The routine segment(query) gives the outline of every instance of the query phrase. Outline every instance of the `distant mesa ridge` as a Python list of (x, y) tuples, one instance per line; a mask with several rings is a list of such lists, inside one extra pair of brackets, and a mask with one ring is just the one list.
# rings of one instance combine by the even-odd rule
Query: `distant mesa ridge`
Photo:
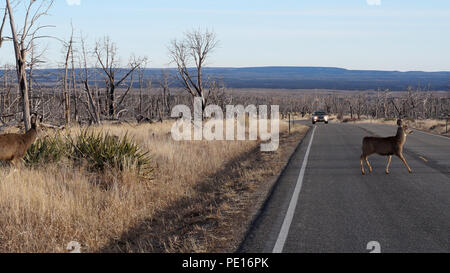
[(418, 71), (410, 72), (366, 70), (349, 70), (340, 68), (322, 67), (255, 67), (253, 68), (207, 68), (207, 74), (214, 75), (221, 75), (224, 82), (227, 86), (238, 88), (274, 88), (297, 89), (322, 89), (345, 90), (382, 90), (389, 89), (395, 91), (408, 89), (408, 87), (419, 88), (427, 90), (437, 90), (450, 91), (450, 72), (422, 72)]
[[(428, 72), (414, 71), (410, 72), (388, 71), (366, 70), (349, 70), (340, 68), (326, 67), (295, 67), (269, 66), (267, 67), (227, 68), (211, 67), (205, 69), (205, 76), (213, 76), (220, 79), (227, 87), (236, 88), (256, 88), (279, 89), (320, 89), (343, 90), (383, 90), (388, 89), (392, 91), (399, 91), (406, 90), (410, 87), (433, 91), (450, 91), (450, 72), (446, 71), (440, 72)], [(46, 82), (49, 83), (58, 81), (58, 72), (63, 70), (53, 69), (43, 69), (34, 72), (34, 78), (42, 83)], [(153, 81), (158, 81), (161, 76), (162, 68), (151, 68), (145, 70), (146, 76), (152, 77)], [(103, 83), (102, 79), (99, 75), (97, 77), (99, 85)], [(169, 69), (172, 75), (176, 73), (175, 69)], [(175, 87), (179, 84), (176, 80), (172, 82)], [(0, 75), (4, 74), (0, 69)], [(124, 73), (125, 69), (120, 74)]]

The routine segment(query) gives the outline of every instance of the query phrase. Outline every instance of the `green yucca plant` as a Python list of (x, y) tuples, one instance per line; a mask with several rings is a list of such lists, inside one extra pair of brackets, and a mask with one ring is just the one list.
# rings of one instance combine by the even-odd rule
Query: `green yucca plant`
[(135, 167), (139, 175), (147, 177), (151, 174), (152, 170), (150, 163), (151, 159), (148, 152), (142, 151), (141, 148), (130, 139), (127, 134), (121, 138), (100, 132), (98, 133), (88, 130), (83, 130), (80, 134), (75, 137), (68, 136), (67, 138), (73, 148), (70, 157), (77, 161), (87, 161), (90, 168), (96, 171), (103, 171), (108, 168), (122, 171), (131, 166)]
[(30, 147), (24, 159), (27, 166), (33, 166), (60, 162), (64, 157), (80, 163), (87, 162), (88, 168), (92, 171), (103, 171), (110, 169), (121, 171), (132, 168), (136, 170), (137, 174), (145, 178), (149, 178), (153, 170), (151, 166), (151, 158), (148, 152), (143, 151), (127, 134), (121, 138), (100, 132), (99, 134), (87, 129), (82, 131), (74, 137), (69, 135), (62, 136), (58, 134), (51, 137), (48, 136), (43, 139), (39, 139)]
[(69, 153), (70, 147), (59, 134), (52, 136), (52, 137), (48, 136), (43, 139), (39, 139), (29, 148), (25, 157), (24, 158), (25, 164), (29, 166), (39, 165), (58, 162)]

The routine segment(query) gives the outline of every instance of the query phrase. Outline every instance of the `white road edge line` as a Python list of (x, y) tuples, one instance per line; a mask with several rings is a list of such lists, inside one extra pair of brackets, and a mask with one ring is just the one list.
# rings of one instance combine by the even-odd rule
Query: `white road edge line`
[(277, 241), (273, 250), (273, 253), (278, 254), (283, 252), (284, 246), (286, 242), (289, 232), (293, 219), (299, 198), (303, 183), (305, 173), (307, 165), (312, 144), (314, 139), (315, 133), (317, 126), (315, 126), (304, 158), (303, 163), (293, 195), (280, 232)]

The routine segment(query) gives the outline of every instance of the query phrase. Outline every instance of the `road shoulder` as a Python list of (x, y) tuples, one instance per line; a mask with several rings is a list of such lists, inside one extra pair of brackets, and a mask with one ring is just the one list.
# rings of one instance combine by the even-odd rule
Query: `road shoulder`
[(311, 128), (289, 157), (289, 161), (283, 171), (274, 183), (265, 201), (262, 205), (250, 228), (240, 246), (238, 250), (239, 253), (245, 253), (250, 252), (255, 253), (271, 253), (278, 237), (285, 218), (285, 214), (279, 212), (286, 212), (290, 203), (292, 194), (295, 189), (302, 164), (306, 151), (308, 142), (312, 136), (312, 130)]

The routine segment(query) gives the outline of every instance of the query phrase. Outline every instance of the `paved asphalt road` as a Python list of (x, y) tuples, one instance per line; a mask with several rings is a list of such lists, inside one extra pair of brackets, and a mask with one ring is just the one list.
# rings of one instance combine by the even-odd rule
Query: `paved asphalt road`
[[(294, 156), (241, 247), (240, 252), (263, 253), (281, 252), (286, 253), (368, 253), (367, 244), (373, 241), (380, 243), (382, 253), (450, 252), (450, 139), (417, 132), (409, 136), (405, 148), (405, 156), (414, 173), (410, 174), (398, 158), (393, 159), (390, 176), (385, 174), (387, 158), (374, 155), (370, 159), (375, 172), (365, 176), (361, 176), (359, 160), (363, 137), (371, 135), (388, 136), (396, 135), (396, 127), (383, 125), (320, 124), (308, 134)], [(299, 194), (295, 194), (296, 188)]]

